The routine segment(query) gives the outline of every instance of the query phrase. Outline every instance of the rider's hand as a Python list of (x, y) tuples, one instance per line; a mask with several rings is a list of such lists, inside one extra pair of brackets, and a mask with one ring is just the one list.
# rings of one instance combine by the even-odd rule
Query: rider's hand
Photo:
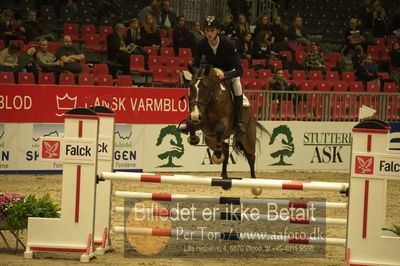
[(217, 72), (217, 75), (220, 80), (226, 79), (225, 78), (224, 73), (222, 72)]

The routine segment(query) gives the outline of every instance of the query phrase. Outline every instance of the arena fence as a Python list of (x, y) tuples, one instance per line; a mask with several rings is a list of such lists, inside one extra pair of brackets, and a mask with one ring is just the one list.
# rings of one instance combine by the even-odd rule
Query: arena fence
[(254, 115), (260, 120), (312, 121), (358, 121), (359, 110), (360, 106), (365, 105), (376, 110), (374, 117), (381, 120), (391, 122), (399, 121), (400, 107), (400, 94), (396, 93), (379, 93), (357, 92), (332, 92), (310, 91), (271, 91), (249, 90), (244, 92), (252, 106)]

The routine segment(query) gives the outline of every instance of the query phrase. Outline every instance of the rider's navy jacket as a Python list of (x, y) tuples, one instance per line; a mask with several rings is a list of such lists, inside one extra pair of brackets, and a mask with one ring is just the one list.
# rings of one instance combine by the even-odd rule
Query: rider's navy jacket
[(241, 76), (243, 72), (241, 61), (241, 57), (237, 51), (236, 46), (233, 42), (226, 37), (218, 34), (219, 42), (216, 54), (214, 54), (212, 49), (209, 43), (207, 38), (203, 38), (202, 40), (198, 42), (194, 56), (193, 67), (199, 67), (202, 59), (202, 55), (204, 55), (206, 60), (205, 64), (209, 64), (224, 71), (225, 78), (229, 78), (228, 79)]

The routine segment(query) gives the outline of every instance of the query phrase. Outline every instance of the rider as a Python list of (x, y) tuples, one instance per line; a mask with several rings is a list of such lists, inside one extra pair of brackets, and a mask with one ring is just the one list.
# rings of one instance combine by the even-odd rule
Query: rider
[(222, 70), (222, 72), (216, 72), (220, 80), (228, 79), (232, 79), (234, 96), (234, 102), (237, 131), (238, 134), (246, 134), (247, 129), (242, 117), (243, 95), (240, 77), (242, 75), (243, 71), (241, 64), (241, 57), (236, 48), (235, 44), (225, 36), (219, 35), (220, 25), (214, 16), (208, 16), (205, 22), (204, 27), (205, 38), (202, 39), (197, 45), (193, 62), (193, 67), (198, 68), (202, 62), (202, 55), (205, 59), (205, 63)]

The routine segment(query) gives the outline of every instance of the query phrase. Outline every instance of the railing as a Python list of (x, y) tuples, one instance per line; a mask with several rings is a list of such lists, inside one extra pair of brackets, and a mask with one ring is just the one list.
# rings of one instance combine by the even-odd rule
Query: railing
[[(196, 21), (204, 21), (207, 15), (213, 15), (221, 18), (226, 14), (231, 12), (225, 0), (173, 0), (173, 4), (174, 10), (177, 15), (184, 15), (186, 19), (189, 23)], [(248, 5), (250, 13), (250, 17), (249, 20), (253, 25), (261, 14), (267, 13), (271, 19), (276, 13), (275, 2), (271, 0), (247, 0)]]
[(319, 121), (358, 121), (359, 109), (361, 105), (365, 105), (376, 110), (374, 117), (375, 118), (390, 122), (400, 121), (400, 93), (373, 93), (329, 92), (318, 92), (314, 91), (310, 92), (266, 91), (253, 90), (244, 92), (251, 103), (254, 115), (260, 120), (278, 120)]

